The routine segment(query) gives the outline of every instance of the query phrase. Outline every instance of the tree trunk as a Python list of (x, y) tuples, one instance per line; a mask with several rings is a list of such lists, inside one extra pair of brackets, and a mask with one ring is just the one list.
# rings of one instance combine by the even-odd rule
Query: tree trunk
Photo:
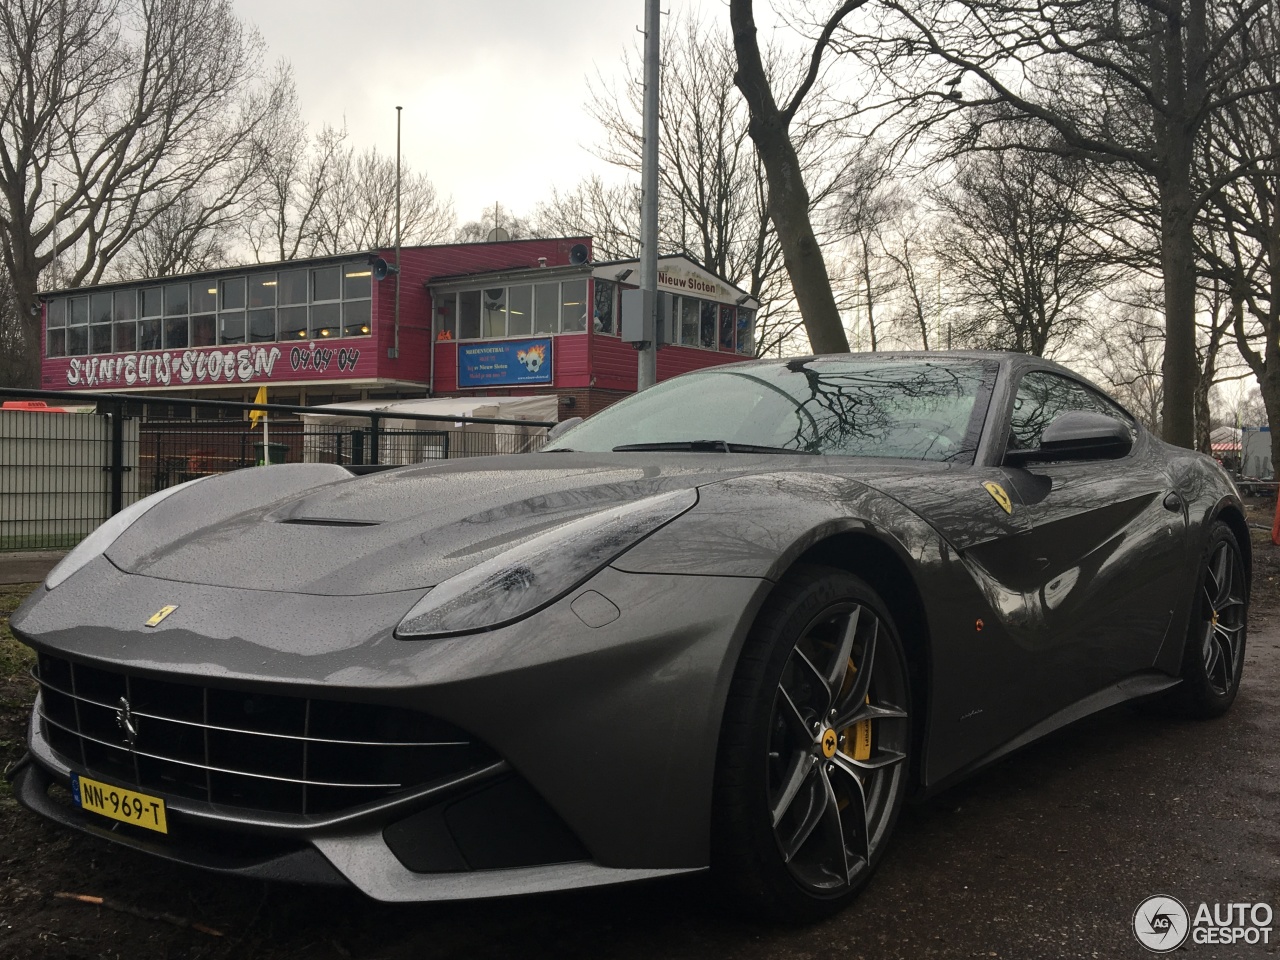
[(874, 317), (874, 305), (868, 243), (864, 239), (863, 248), (863, 277), (866, 299), (867, 318), (870, 337), (871, 352), (876, 352), (878, 348)]
[[(809, 200), (799, 159), (789, 134), (790, 114), (777, 106), (761, 59), (751, 0), (730, 0), (730, 16), (738, 68), (734, 81), (742, 93), (750, 113), (749, 131), (767, 175), (769, 212), (776, 229), (786, 268), (813, 352), (818, 353), (849, 353), (849, 346), (823, 257), (810, 220)], [(798, 100), (787, 109), (793, 110)]]
[(1196, 272), (1194, 226), (1190, 180), (1190, 143), (1169, 150), (1169, 176), (1161, 186), (1161, 220), (1162, 234), (1161, 255), (1164, 285), (1166, 343), (1162, 369), (1164, 385), (1162, 418), (1164, 439), (1169, 443), (1188, 448), (1194, 448), (1194, 408), (1198, 369), (1195, 353), (1195, 314)]

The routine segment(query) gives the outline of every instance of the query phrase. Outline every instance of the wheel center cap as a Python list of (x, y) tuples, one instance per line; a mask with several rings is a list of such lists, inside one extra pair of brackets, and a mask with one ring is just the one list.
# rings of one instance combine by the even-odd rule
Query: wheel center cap
[(835, 754), (837, 750), (838, 738), (835, 730), (831, 728), (826, 728), (821, 735), (820, 744), (823, 756), (827, 759), (831, 759)]

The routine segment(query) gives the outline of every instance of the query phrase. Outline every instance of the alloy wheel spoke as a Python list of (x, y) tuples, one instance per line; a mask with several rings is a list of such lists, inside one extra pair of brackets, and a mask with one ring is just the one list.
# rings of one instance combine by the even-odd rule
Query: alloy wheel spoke
[(858, 760), (846, 755), (842, 756), (843, 761), (853, 767), (863, 770), (879, 770), (892, 767), (904, 761), (906, 755), (899, 751), (883, 749), (875, 752), (872, 756), (865, 760)]
[(1225, 611), (1232, 610), (1238, 608), (1243, 609), (1244, 605), (1244, 599), (1228, 596), (1221, 604), (1216, 607), (1216, 611), (1221, 619)]
[[(858, 772), (851, 766), (848, 756), (837, 754), (832, 763), (831, 773), (839, 778), (839, 782), (846, 787), (850, 806), (857, 808), (851, 811), (846, 808), (846, 813), (858, 819), (858, 828), (855, 832), (855, 853), (862, 861), (869, 862), (869, 848), (870, 830), (869, 813), (864, 786)], [(846, 851), (849, 844), (845, 843)]]
[(827, 674), (827, 684), (830, 690), (838, 693), (841, 688), (841, 682), (846, 674), (863, 607), (855, 606), (846, 617), (841, 639)]
[(772, 825), (776, 828), (791, 806), (807, 778), (811, 777), (815, 765), (811, 754), (803, 751), (796, 751), (787, 772), (783, 789), (771, 806)]
[(848, 883), (851, 873), (843, 814), (833, 786), (828, 776), (823, 772), (822, 779), (828, 798), (824, 814), (829, 837), (836, 847), (838, 854), (837, 862), (841, 871), (842, 883)]
[(781, 716), (789, 734), (796, 742), (792, 744), (803, 748), (813, 741), (814, 733), (807, 721), (786, 689), (780, 684), (778, 688), (778, 697), (775, 701), (775, 716)]
[(872, 619), (870, 630), (864, 640), (860, 662), (856, 665), (857, 671), (852, 689), (843, 700), (841, 706), (843, 708), (865, 703), (869, 692), (873, 669), (880, 624), (878, 619)]
[(1212, 680), (1218, 669), (1219, 664), (1218, 662), (1221, 657), (1221, 651), (1211, 632), (1207, 640), (1207, 648), (1205, 654), (1205, 671), (1207, 676)]
[(1219, 547), (1217, 554), (1214, 558), (1214, 565), (1213, 577), (1215, 584), (1213, 600), (1214, 611), (1220, 610), (1221, 606), (1229, 599), (1233, 578), (1233, 554), (1226, 542), (1222, 542)]
[(864, 702), (849, 704), (847, 712), (838, 716), (832, 726), (839, 731), (863, 721), (885, 719), (905, 719), (909, 716), (906, 711), (896, 705), (886, 704), (870, 704)]
[(790, 862), (807, 842), (822, 819), (831, 801), (830, 791), (825, 777), (820, 772), (815, 775), (806, 777), (803, 783), (804, 789), (800, 794), (807, 802), (807, 807), (799, 824), (786, 839), (782, 838), (784, 860)]
[(813, 701), (809, 704), (816, 712), (818, 716), (826, 716), (831, 707), (833, 696), (833, 692), (824, 675), (801, 650), (797, 648), (793, 652), (792, 657), (798, 664), (801, 671), (810, 676), (813, 683), (821, 693), (822, 702)]
[(1215, 647), (1218, 651), (1218, 656), (1222, 664), (1223, 685), (1224, 691), (1229, 692), (1233, 686), (1235, 670), (1235, 652), (1232, 644), (1224, 638), (1216, 637)]

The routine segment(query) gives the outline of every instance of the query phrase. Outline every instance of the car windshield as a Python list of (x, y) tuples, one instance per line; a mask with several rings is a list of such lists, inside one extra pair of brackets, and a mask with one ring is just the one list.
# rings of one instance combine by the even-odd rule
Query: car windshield
[(971, 462), (997, 365), (975, 360), (851, 357), (847, 359), (797, 360), (775, 364), (716, 368), (671, 379), (613, 405), (573, 428), (544, 449), (592, 452), (665, 449), (698, 452), (768, 452)]

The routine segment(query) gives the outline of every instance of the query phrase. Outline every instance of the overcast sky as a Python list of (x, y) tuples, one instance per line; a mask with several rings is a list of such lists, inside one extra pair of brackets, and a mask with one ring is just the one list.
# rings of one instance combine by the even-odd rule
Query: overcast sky
[(386, 0), (361, 6), (329, 0), (234, 0), (242, 18), (258, 27), (273, 59), (286, 58), (294, 66), (302, 115), (314, 132), (327, 122), (340, 127), (344, 119), (352, 142), (360, 149), (373, 146), (394, 157), (396, 104), (403, 106), (402, 156), (415, 171), (426, 171), (441, 192), (452, 196), (459, 223), (479, 218), (495, 202), (524, 215), (556, 185), (568, 187), (593, 170), (616, 176), (586, 149), (598, 139), (584, 112), (587, 75), (620, 73), (620, 53), (639, 39), (636, 30), (643, 20), (644, 0), (601, 0), (570, 3), (527, 0)]

